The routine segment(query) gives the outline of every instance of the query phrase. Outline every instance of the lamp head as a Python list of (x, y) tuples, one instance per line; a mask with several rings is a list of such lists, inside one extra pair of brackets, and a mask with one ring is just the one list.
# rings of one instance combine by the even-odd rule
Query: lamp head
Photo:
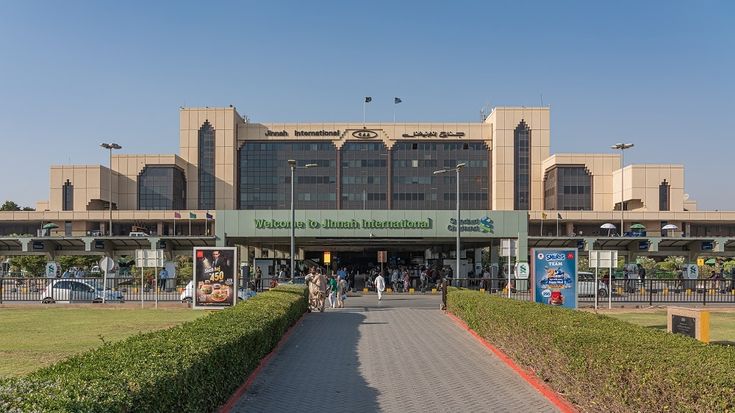
[(466, 163), (460, 163), (458, 164), (457, 164), (455, 169), (461, 169), (465, 167), (466, 165)]
[(290, 167), (293, 168), (296, 166), (296, 160), (290, 159), (287, 161)]
[(318, 164), (314, 163), (309, 163), (311, 164), (307, 164), (306, 163), (305, 168), (318, 167)]
[(611, 149), (615, 149), (622, 150), (628, 149), (634, 147), (634, 144), (632, 143), (618, 143), (611, 146)]
[(116, 143), (112, 143), (111, 145), (110, 143), (110, 147), (113, 149), (120, 149), (123, 147), (121, 146), (120, 145)]
[(433, 172), (434, 175), (443, 174), (441, 173), (445, 173), (448, 171), (445, 169), (441, 169), (443, 170), (437, 170)]
[(109, 149), (112, 147), (108, 144), (106, 143), (102, 143), (101, 142), (100, 147), (107, 149)]

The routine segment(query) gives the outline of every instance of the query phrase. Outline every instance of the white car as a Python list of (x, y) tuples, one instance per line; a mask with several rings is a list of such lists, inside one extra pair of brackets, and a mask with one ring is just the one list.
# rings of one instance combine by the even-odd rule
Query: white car
[(608, 297), (608, 288), (606, 284), (602, 282), (599, 277), (598, 280), (597, 287), (595, 288), (595, 278), (593, 273), (589, 272), (578, 272), (578, 282), (577, 286), (578, 292), (578, 296), (595, 296), (595, 290), (597, 290), (598, 297)]
[(44, 290), (42, 296), (42, 303), (49, 304), (59, 302), (92, 302), (97, 303), (103, 301), (103, 296), (105, 301), (109, 301), (124, 302), (124, 297), (122, 293), (118, 291), (104, 291), (85, 281), (72, 279), (58, 279), (51, 282)]
[[(193, 281), (190, 281), (186, 286), (184, 290), (180, 296), (180, 301), (183, 303), (192, 303), (193, 299), (194, 288), (193, 285)], [(240, 288), (238, 291), (238, 300), (246, 300), (254, 294), (248, 292), (250, 291)]]

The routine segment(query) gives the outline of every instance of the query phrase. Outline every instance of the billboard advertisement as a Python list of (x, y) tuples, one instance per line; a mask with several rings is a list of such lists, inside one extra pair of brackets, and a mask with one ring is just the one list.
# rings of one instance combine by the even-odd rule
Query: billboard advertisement
[(193, 251), (194, 259), (193, 285), (194, 289), (193, 308), (223, 308), (232, 306), (236, 303), (237, 289), (237, 266), (236, 248), (228, 247), (196, 247)]
[(532, 249), (533, 265), (531, 272), (533, 277), (534, 293), (534, 302), (570, 308), (577, 308), (577, 249), (553, 249)]

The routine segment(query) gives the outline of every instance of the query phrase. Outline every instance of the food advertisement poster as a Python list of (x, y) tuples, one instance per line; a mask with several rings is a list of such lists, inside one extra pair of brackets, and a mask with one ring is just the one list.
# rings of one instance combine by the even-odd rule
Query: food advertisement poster
[(237, 270), (236, 249), (229, 247), (204, 247), (194, 248), (193, 301), (193, 308), (221, 308), (233, 306), (236, 302), (237, 290), (237, 281), (236, 274)]
[(531, 270), (533, 278), (534, 292), (534, 298), (535, 302), (570, 308), (577, 308), (577, 249), (532, 249), (533, 265)]

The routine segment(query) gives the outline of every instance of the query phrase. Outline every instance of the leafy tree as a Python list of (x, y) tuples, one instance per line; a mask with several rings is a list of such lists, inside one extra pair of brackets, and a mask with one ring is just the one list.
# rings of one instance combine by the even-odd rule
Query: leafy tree
[(58, 261), (61, 266), (62, 273), (72, 267), (88, 269), (97, 264), (100, 258), (96, 256), (82, 255), (79, 256), (64, 256), (58, 257)]
[(35, 211), (35, 209), (30, 207), (25, 207), (21, 208), (18, 204), (12, 201), (6, 200), (0, 207), (0, 211)]
[(0, 207), (0, 211), (19, 211), (21, 210), (20, 206), (16, 203), (12, 201), (6, 200)]
[(192, 256), (188, 255), (180, 255), (175, 258), (176, 264), (177, 279), (180, 281), (190, 281), (193, 277), (193, 263)]
[(27, 255), (25, 256), (15, 256), (10, 259), (11, 266), (18, 270), (25, 271), (27, 276), (36, 277), (45, 275), (46, 257), (38, 255)]

